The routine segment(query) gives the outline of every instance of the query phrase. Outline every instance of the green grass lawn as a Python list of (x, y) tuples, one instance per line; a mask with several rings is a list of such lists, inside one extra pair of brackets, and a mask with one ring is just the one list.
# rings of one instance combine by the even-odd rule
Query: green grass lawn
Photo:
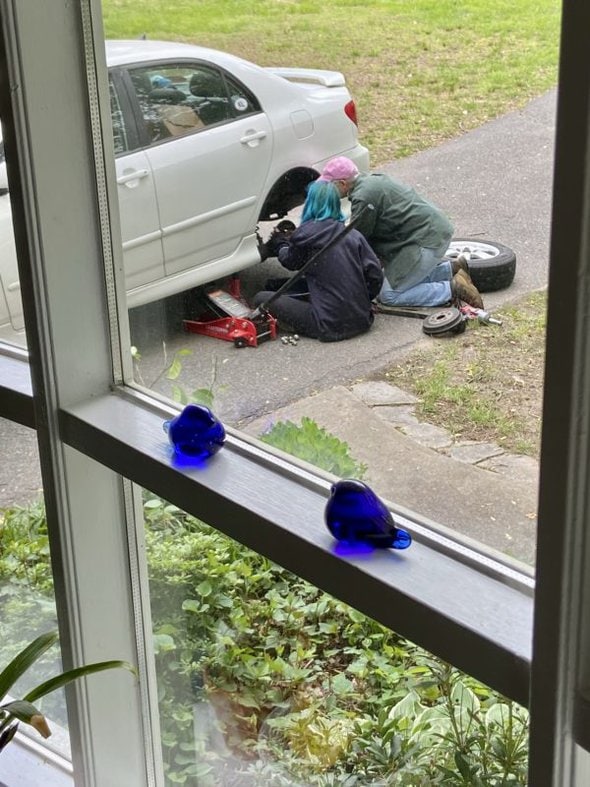
[(373, 167), (433, 146), (523, 104), (556, 84), (560, 14), (560, 0), (466, 0), (367, 0), (362, 3), (351, 0), (332, 0), (322, 3), (310, 0), (103, 0), (105, 35), (110, 38), (135, 38), (145, 33), (149, 38), (185, 41), (222, 49), (264, 65), (303, 66), (342, 70), (357, 103), (361, 138), (371, 151)]

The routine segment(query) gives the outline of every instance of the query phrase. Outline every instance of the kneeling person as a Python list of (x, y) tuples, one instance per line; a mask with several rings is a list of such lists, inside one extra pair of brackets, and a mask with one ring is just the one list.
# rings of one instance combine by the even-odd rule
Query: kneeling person
[(369, 202), (375, 210), (366, 212), (356, 225), (384, 264), (385, 274), (384, 284), (377, 299), (381, 311), (387, 311), (387, 307), (406, 306), (430, 307), (444, 305), (459, 299), (474, 307), (483, 308), (483, 302), (469, 275), (468, 267), (464, 262), (450, 261), (444, 257), (453, 233), (452, 224), (442, 211), (422, 197), (412, 188), (395, 180), (386, 174), (360, 174), (354, 162), (345, 157), (336, 157), (325, 165), (319, 180), (334, 183), (342, 197), (347, 196), (351, 202), (351, 216), (353, 221)]

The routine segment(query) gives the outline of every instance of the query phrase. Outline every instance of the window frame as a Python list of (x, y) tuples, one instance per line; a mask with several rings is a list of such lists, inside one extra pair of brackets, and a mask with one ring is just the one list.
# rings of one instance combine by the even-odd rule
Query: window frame
[[(226, 448), (202, 471), (174, 468), (160, 424), (175, 409), (124, 386), (132, 374), (120, 252), (112, 135), (99, 0), (0, 0), (0, 112), (3, 122), (31, 366), (21, 356), (1, 355), (0, 415), (37, 428), (65, 666), (90, 659), (126, 658), (139, 664), (140, 682), (106, 673), (99, 686), (90, 681), (67, 692), (76, 782), (83, 785), (108, 785), (124, 775), (128, 787), (162, 784), (141, 520), (129, 479), (162, 495), (520, 702), (526, 701), (532, 662), (531, 781), (536, 787), (584, 784), (589, 756), (576, 744), (573, 732), (574, 708), (582, 719), (585, 708), (590, 633), (583, 614), (590, 598), (590, 547), (585, 537), (590, 448), (585, 426), (590, 421), (590, 360), (586, 348), (589, 334), (585, 304), (588, 304), (590, 163), (576, 156), (589, 148), (590, 113), (579, 113), (580, 85), (590, 87), (585, 38), (588, 11), (565, 2), (561, 73), (548, 329), (547, 394), (544, 410), (534, 655), (531, 655), (533, 577), (498, 556), (470, 547), (435, 526), (405, 512), (395, 512), (415, 535), (416, 542), (406, 557), (383, 553), (366, 562), (334, 556), (322, 515), (331, 479), (282, 458), (231, 431)], [(573, 304), (562, 266), (582, 285)], [(58, 138), (51, 134), (54, 124), (66, 115), (70, 122)], [(76, 166), (60, 173), (58, 165), (73, 154)], [(574, 730), (580, 745), (589, 746), (580, 724)], [(448, 593), (449, 571), (458, 579), (456, 592)], [(65, 97), (56, 87), (67, 77), (70, 93)], [(63, 210), (47, 209), (54, 198)], [(39, 42), (43, 42), (44, 59), (38, 57)], [(563, 263), (563, 243), (570, 254)]]

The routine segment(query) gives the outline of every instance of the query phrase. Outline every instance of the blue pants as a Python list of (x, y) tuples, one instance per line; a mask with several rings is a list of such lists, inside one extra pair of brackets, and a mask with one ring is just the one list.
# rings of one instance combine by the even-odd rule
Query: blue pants
[(452, 272), (451, 263), (444, 258), (448, 244), (436, 249), (422, 248), (419, 263), (409, 276), (393, 288), (385, 277), (380, 293), (377, 298), (378, 302), (388, 305), (411, 306), (422, 306), (426, 307), (444, 305), (451, 302), (451, 286)]

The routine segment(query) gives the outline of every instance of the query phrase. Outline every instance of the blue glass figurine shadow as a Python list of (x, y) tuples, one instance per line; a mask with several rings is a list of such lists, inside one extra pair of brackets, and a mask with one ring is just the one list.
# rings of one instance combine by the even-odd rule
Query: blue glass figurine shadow
[(408, 549), (412, 542), (411, 536), (407, 531), (397, 527), (389, 510), (369, 486), (355, 479), (344, 479), (333, 484), (330, 496), (325, 508), (325, 522), (330, 532), (338, 542), (336, 553), (343, 555), (353, 555), (366, 554), (376, 549), (392, 548), (398, 550)]
[(223, 447), (226, 436), (225, 430), (223, 426), (210, 409), (203, 405), (193, 404), (188, 404), (179, 415), (163, 423), (163, 429), (168, 435), (170, 442), (174, 448), (174, 454), (173, 461), (176, 466), (202, 466), (206, 461)]

